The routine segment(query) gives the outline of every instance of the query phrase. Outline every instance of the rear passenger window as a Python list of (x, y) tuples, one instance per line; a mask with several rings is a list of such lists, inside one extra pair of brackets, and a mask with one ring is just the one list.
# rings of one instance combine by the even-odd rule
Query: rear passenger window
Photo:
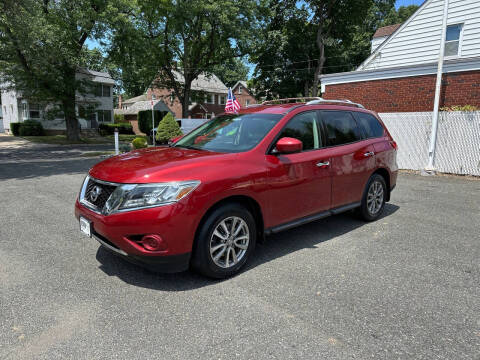
[(316, 112), (311, 111), (307, 112), (301, 113), (292, 118), (287, 125), (282, 131), (279, 138), (285, 137), (289, 137), (297, 139), (303, 142), (303, 151), (307, 150), (318, 149), (320, 146), (320, 138), (317, 126), (316, 125)]
[(341, 145), (358, 141), (362, 139), (361, 131), (350, 112), (342, 111), (322, 111), (321, 114), (323, 123), (325, 124), (327, 140), (329, 146)]
[(368, 138), (382, 137), (384, 134), (384, 128), (380, 123), (377, 118), (370, 114), (359, 112), (354, 112), (359, 125), (363, 128), (364, 132)]

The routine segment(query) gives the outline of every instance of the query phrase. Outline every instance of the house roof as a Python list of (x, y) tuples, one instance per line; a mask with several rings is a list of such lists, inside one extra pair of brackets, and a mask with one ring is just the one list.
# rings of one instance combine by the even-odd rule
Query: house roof
[[(139, 111), (150, 110), (151, 110), (151, 101), (145, 101), (138, 101), (136, 102), (127, 109), (114, 109), (114, 113), (116, 114), (131, 115), (138, 114)], [(171, 111), (168, 107), (163, 101), (164, 100), (156, 100), (154, 104), (154, 110), (157, 110), (165, 112), (171, 112)]]
[(246, 81), (237, 81), (237, 82), (232, 88), (233, 91), (238, 85), (241, 85), (248, 90), (248, 87)]
[(374, 35), (373, 34), (373, 38), (385, 37), (389, 36), (395, 32), (402, 24), (400, 23), (398, 24), (396, 24), (382, 27), (378, 28)]
[(123, 100), (122, 103), (123, 104), (127, 104), (134, 103), (140, 101), (147, 101), (147, 95), (145, 94), (138, 96)]
[(113, 78), (108, 73), (104, 72), (100, 72), (87, 69), (78, 69), (78, 74), (88, 75), (92, 77), (92, 81), (102, 83), (113, 85), (115, 84), (115, 82)]
[[(228, 89), (222, 81), (214, 74), (210, 74), (202, 73), (192, 82), (191, 87), (192, 90), (209, 92), (226, 94), (228, 93)], [(184, 75), (177, 71), (173, 71), (176, 80), (180, 83), (184, 83)]]
[(403, 23), (389, 35), (387, 39), (374, 50), (367, 59), (366, 59), (357, 67), (357, 71), (362, 69), (366, 66), (374, 59), (378, 56), (381, 51), (395, 36), (397, 34), (404, 28), (423, 10), (432, 0), (425, 0), (419, 8)]

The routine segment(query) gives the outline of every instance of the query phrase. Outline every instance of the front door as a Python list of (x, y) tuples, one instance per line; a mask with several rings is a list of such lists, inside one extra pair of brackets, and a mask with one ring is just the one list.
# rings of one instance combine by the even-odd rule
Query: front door
[(270, 218), (274, 220), (269, 225), (274, 226), (286, 223), (296, 219), (315, 214), (329, 209), (331, 198), (331, 179), (329, 165), (330, 159), (327, 155), (328, 150), (322, 148), (322, 137), (317, 124), (317, 111), (308, 111), (296, 115), (288, 123), (278, 138), (291, 137), (303, 141), (303, 151), (298, 153), (290, 154), (266, 155), (269, 168), (269, 193), (268, 198)]

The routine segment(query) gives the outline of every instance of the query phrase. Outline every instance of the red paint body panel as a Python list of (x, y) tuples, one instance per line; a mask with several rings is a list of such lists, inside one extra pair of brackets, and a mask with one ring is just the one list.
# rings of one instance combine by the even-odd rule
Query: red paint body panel
[[(203, 217), (212, 206), (228, 197), (241, 196), (250, 198), (259, 205), (265, 228), (269, 228), (333, 208), (360, 201), (365, 185), (372, 173), (381, 168), (388, 170), (390, 187), (395, 187), (397, 173), (396, 152), (391, 143), (392, 139), (386, 130), (385, 137), (365, 140), (350, 144), (297, 153), (273, 155), (269, 153), (283, 127), (297, 114), (309, 110), (341, 110), (366, 112), (378, 116), (368, 110), (336, 105), (314, 105), (284, 104), (280, 105), (254, 107), (243, 109), (240, 113), (276, 113), (285, 115), (255, 148), (241, 153), (220, 153), (179, 148), (160, 147), (138, 150), (110, 158), (97, 164), (90, 170), (89, 175), (99, 180), (117, 183), (156, 183), (174, 181), (198, 180), (202, 183), (191, 193), (177, 203), (146, 209), (118, 213), (106, 216), (93, 212), (77, 201), (75, 205), (75, 217), (83, 216), (92, 222), (94, 231), (106, 238), (128, 254), (148, 256), (163, 256), (191, 253), (196, 231)], [(150, 252), (133, 243), (126, 237), (145, 234), (158, 234), (167, 243), (167, 249), (159, 252)], [(371, 151), (375, 156), (364, 156)]]

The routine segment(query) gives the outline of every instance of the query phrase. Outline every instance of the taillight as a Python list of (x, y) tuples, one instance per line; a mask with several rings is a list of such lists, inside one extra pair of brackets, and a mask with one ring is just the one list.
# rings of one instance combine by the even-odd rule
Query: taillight
[(398, 150), (398, 146), (396, 142), (392, 140), (391, 142), (390, 140), (390, 143), (395, 150)]

